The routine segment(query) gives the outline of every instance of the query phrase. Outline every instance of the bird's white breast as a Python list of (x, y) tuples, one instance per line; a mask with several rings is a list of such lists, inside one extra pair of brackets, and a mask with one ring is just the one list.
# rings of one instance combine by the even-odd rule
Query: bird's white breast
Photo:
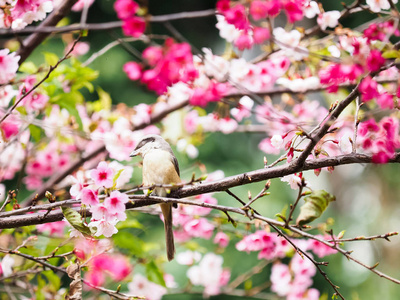
[[(180, 182), (180, 178), (175, 169), (172, 159), (172, 155), (167, 151), (159, 149), (152, 149), (144, 156), (143, 161), (143, 185), (148, 186), (155, 184), (171, 184)], [(157, 195), (162, 196), (166, 195), (165, 189), (156, 188), (155, 191)]]

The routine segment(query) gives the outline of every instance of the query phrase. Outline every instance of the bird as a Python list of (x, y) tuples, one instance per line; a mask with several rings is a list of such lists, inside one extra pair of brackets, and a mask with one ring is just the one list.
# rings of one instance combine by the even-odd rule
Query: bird
[[(181, 183), (179, 165), (177, 159), (172, 150), (171, 147), (160, 135), (150, 134), (142, 137), (129, 157), (140, 156), (143, 158), (143, 166), (142, 171), (143, 185), (148, 186), (164, 184), (176, 184)], [(166, 243), (167, 255), (168, 261), (171, 261), (174, 257), (175, 252), (174, 239), (172, 224), (172, 203), (160, 203), (161, 209), (164, 219), (164, 223)], [(152, 194), (162, 197), (166, 197), (168, 195), (166, 188), (160, 187), (155, 187), (152, 192)]]

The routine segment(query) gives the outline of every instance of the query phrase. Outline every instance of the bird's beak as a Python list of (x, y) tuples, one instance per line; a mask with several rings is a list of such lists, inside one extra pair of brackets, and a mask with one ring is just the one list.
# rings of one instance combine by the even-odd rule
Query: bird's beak
[(131, 152), (130, 156), (129, 154), (130, 157), (134, 157), (140, 154), (139, 150), (133, 150), (135, 151)]

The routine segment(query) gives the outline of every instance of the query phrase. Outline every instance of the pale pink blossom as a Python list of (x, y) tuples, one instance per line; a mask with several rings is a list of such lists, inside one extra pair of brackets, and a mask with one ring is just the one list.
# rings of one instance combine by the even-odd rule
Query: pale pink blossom
[(17, 56), (15, 52), (10, 53), (10, 50), (6, 48), (7, 49), (4, 49), (0, 50), (0, 84), (5, 84), (15, 78), (16, 74), (17, 71), (19, 67), (18, 62), (20, 60), (20, 56)]
[(271, 144), (274, 148), (278, 149), (281, 149), (283, 145), (283, 139), (281, 135), (275, 135), (271, 138), (270, 142), (271, 140)]
[(272, 265), (271, 274), (270, 278), (272, 286), (271, 285), (271, 290), (276, 293), (280, 296), (285, 296), (290, 292), (291, 288), (290, 281), (291, 283), (292, 278), (289, 267), (285, 264), (280, 263), (276, 263)]
[(93, 4), (94, 0), (79, 0), (72, 6), (71, 10), (74, 11), (79, 12), (77, 11), (82, 11), (85, 6), (89, 7)]
[(181, 252), (176, 255), (176, 260), (179, 264), (184, 265), (192, 265), (197, 262), (200, 261), (201, 257), (201, 256), (200, 252), (187, 250), (188, 251)]
[[(332, 254), (336, 254), (338, 250), (333, 249), (330, 247), (318, 241), (313, 239), (309, 239), (308, 242), (307, 250), (310, 250), (314, 252), (317, 256), (321, 258)], [(314, 236), (320, 238), (324, 240), (328, 240), (332, 238), (331, 236), (327, 235), (323, 236), (319, 235)]]
[[(210, 213), (212, 209), (207, 207), (196, 206), (192, 205), (187, 205), (182, 208), (185, 213), (191, 215), (204, 216)], [(216, 199), (209, 194), (203, 194), (195, 196), (195, 200), (199, 202), (200, 203), (217, 204), (217, 199)]]
[(122, 193), (118, 191), (114, 191), (110, 193), (112, 194), (108, 197), (104, 200), (104, 204), (107, 209), (109, 214), (116, 214), (116, 213), (125, 211), (125, 205), (129, 200), (129, 198), (127, 194)]
[(51, 236), (59, 237), (63, 237), (64, 235), (64, 230), (67, 225), (68, 224), (64, 221), (58, 221), (56, 222), (41, 224), (36, 225), (37, 230), (42, 233), (46, 233), (50, 235)]
[(82, 204), (88, 205), (92, 205), (93, 206), (98, 204), (99, 202), (98, 195), (97, 197), (97, 192), (89, 188), (83, 188), (81, 194), (81, 200)]
[(14, 258), (10, 255), (5, 255), (1, 261), (0, 266), (0, 276), (5, 277), (11, 276), (13, 272), (13, 270), (12, 269), (15, 263), (15, 262)]
[(199, 264), (188, 269), (187, 276), (191, 282), (195, 285), (200, 285), (205, 287), (204, 294), (209, 296), (219, 294), (221, 286), (225, 285), (228, 283), (230, 276), (230, 272), (227, 270), (222, 268), (223, 260), (222, 256), (219, 256), (213, 253), (207, 253), (203, 258)]
[(252, 112), (252, 108), (254, 104), (254, 102), (250, 97), (246, 96), (245, 96), (240, 99), (238, 104), (237, 107), (232, 108), (231, 111), (232, 116), (239, 122), (243, 120), (243, 118), (246, 118), (251, 116)]
[[(366, 3), (369, 7), (371, 11), (377, 13), (381, 11), (382, 10), (386, 10), (390, 9), (390, 4), (388, 0), (366, 0)], [(399, 1), (396, 0), (393, 0), (394, 5), (395, 4)]]
[(150, 281), (145, 277), (139, 274), (135, 274), (133, 277), (132, 281), (128, 284), (128, 288), (130, 293), (135, 296), (140, 296), (144, 297), (149, 300), (160, 300), (167, 292), (166, 288), (163, 287), (155, 283)]
[(317, 21), (318, 25), (320, 26), (322, 30), (326, 30), (327, 27), (333, 28), (337, 26), (339, 23), (339, 19), (341, 16), (340, 12), (336, 10), (332, 10), (334, 11), (330, 11), (322, 13), (318, 16)]
[(90, 222), (89, 225), (90, 228), (96, 228), (96, 232), (93, 236), (99, 236), (103, 235), (106, 237), (110, 237), (114, 234), (118, 232), (118, 230), (115, 226), (118, 221), (116, 220), (111, 220), (101, 219), (99, 220)]
[[(88, 52), (90, 48), (89, 43), (85, 42), (77, 42), (74, 47), (74, 48), (70, 54), (70, 55), (75, 57), (84, 55)], [(65, 50), (66, 54), (72, 48), (73, 44), (74, 43), (69, 43), (66, 48)]]
[(227, 118), (223, 118), (219, 120), (218, 128), (221, 132), (225, 134), (229, 134), (233, 132), (237, 129), (238, 125), (237, 121), (233, 120), (235, 119)]
[(114, 174), (118, 174), (119, 172), (119, 175), (116, 181), (116, 188), (122, 188), (126, 183), (130, 182), (131, 178), (133, 174), (134, 170), (132, 166), (125, 166), (116, 161), (111, 161), (108, 166), (113, 169)]
[(307, 18), (311, 19), (315, 17), (316, 15), (320, 13), (320, 10), (317, 2), (315, 1), (307, 1), (306, 5), (305, 6), (304, 13)]
[(215, 236), (213, 241), (214, 243), (219, 245), (219, 247), (223, 248), (227, 247), (228, 244), (230, 239), (228, 235), (223, 232), (218, 232)]
[(290, 174), (292, 175), (287, 175), (281, 178), (281, 181), (286, 182), (290, 185), (291, 189), (295, 189), (294, 190), (298, 189), (301, 184), (301, 178), (295, 174)]
[(103, 161), (98, 164), (97, 168), (91, 171), (90, 175), (93, 180), (94, 180), (96, 185), (100, 187), (102, 186), (106, 188), (109, 188), (113, 186), (113, 175), (114, 173), (112, 169), (108, 166), (107, 162)]
[(201, 218), (197, 218), (199, 219), (194, 219), (188, 222), (184, 225), (184, 229), (187, 233), (193, 237), (200, 237), (206, 239), (207, 239), (211, 238), (214, 229), (214, 225), (212, 225), (207, 219)]

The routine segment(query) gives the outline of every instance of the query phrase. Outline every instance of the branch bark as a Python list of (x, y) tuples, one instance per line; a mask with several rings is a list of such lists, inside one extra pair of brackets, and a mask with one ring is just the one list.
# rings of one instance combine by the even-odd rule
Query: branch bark
[[(335, 166), (351, 164), (372, 163), (372, 155), (351, 153), (346, 155), (309, 160), (305, 161), (302, 167), (297, 167), (292, 163), (270, 168), (261, 169), (232, 176), (216, 181), (210, 182), (206, 182), (196, 185), (186, 186), (174, 192), (171, 196), (176, 197), (175, 202), (185, 204), (201, 206), (217, 209), (224, 211), (224, 206), (216, 206), (189, 200), (177, 199), (213, 192), (219, 192), (228, 190), (229, 188), (280, 177), (292, 174), (297, 172), (322, 168), (331, 166)], [(61, 221), (64, 217), (61, 211), (48, 211), (58, 206), (68, 206), (81, 203), (77, 200), (65, 200), (60, 203), (48, 204), (31, 208), (25, 208), (24, 213), (36, 210), (45, 210), (45, 212), (36, 213), (24, 215), (10, 216), (9, 212), (0, 213), (0, 229), (11, 228)], [(135, 201), (126, 205), (127, 209), (132, 209), (155, 204), (168, 198), (140, 195), (133, 195), (129, 197)], [(392, 159), (388, 163), (400, 163), (400, 152)], [(76, 208), (87, 216), (91, 216), (90, 212)]]

